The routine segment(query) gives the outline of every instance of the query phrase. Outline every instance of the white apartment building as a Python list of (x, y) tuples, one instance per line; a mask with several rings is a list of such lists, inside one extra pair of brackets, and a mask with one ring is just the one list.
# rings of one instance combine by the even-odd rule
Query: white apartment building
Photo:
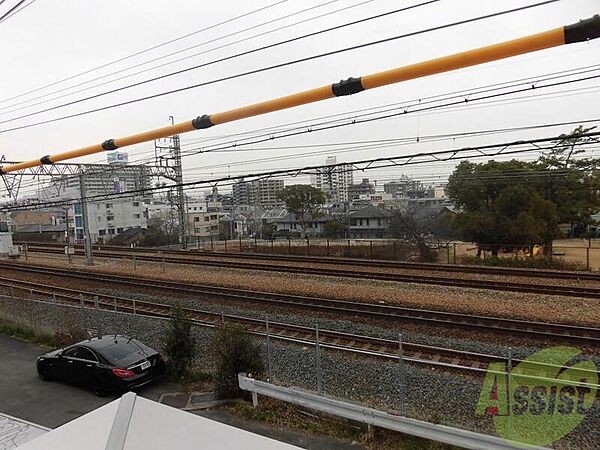
[[(92, 243), (107, 242), (114, 237), (131, 228), (147, 228), (147, 222), (148, 216), (146, 208), (142, 201), (126, 199), (121, 200), (116, 198), (109, 201), (93, 203), (87, 205), (89, 228)], [(74, 234), (76, 243), (83, 243), (84, 236), (83, 229), (83, 221), (82, 208), (81, 204), (75, 204), (71, 209), (70, 215), (73, 219)]]
[(189, 237), (196, 238), (203, 240), (210, 239), (211, 236), (217, 238), (219, 234), (219, 223), (221, 219), (228, 217), (226, 213), (222, 213), (215, 211), (211, 212), (192, 212), (187, 214), (188, 227), (187, 231)]
[[(316, 188), (320, 189), (330, 196), (328, 202), (348, 202), (348, 187), (353, 184), (353, 167), (349, 164), (344, 164), (334, 168), (328, 169), (319, 169), (318, 173), (311, 176), (311, 185)], [(337, 159), (334, 155), (326, 158), (325, 165), (330, 165), (337, 164)]]

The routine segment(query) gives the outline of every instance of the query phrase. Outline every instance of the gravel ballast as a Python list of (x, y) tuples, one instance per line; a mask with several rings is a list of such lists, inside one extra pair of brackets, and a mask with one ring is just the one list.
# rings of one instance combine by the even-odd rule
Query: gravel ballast
[[(406, 410), (407, 416), (481, 432), (494, 433), (491, 417), (477, 417), (475, 411), (481, 388), (481, 381), (443, 371), (428, 370), (407, 364), (403, 378), (396, 363), (387, 363), (370, 358), (364, 358), (322, 348), (321, 355), (324, 394), (365, 404), (394, 413), (399, 411), (400, 385), (405, 379), (406, 389)], [(20, 299), (14, 302), (4, 300), (0, 302), (2, 313), (6, 319), (16, 318), (41, 330), (67, 330), (84, 321), (88, 330), (97, 327), (95, 310), (87, 308), (84, 315), (79, 307), (37, 302), (24, 302)], [(316, 354), (314, 346), (289, 345), (274, 341), (271, 348), (273, 376), (275, 383), (310, 390), (316, 390), (317, 378)], [(118, 333), (132, 335), (153, 347), (162, 349), (161, 335), (168, 324), (167, 320), (99, 310), (98, 317), (104, 334)], [(576, 431), (554, 446), (558, 449), (593, 449), (600, 440), (600, 416), (597, 404)], [(209, 349), (213, 332), (212, 328), (194, 327), (193, 331), (199, 351), (195, 363), (200, 368), (211, 371), (214, 366), (214, 359)], [(353, 327), (353, 331), (363, 334), (389, 333), (389, 330), (379, 330), (368, 325), (363, 326), (347, 321), (320, 320), (319, 325), (323, 328), (341, 329)], [(287, 315), (286, 319), (309, 325), (315, 319), (298, 315), (294, 317)], [(455, 341), (453, 345), (476, 346), (485, 344)], [(522, 348), (514, 351), (523, 356), (536, 349)], [(424, 336), (410, 336), (410, 339), (429, 339)], [(493, 344), (487, 344), (486, 351), (494, 350)], [(266, 358), (266, 346), (263, 340), (263, 353)], [(235, 313), (233, 309), (225, 312)], [(272, 320), (281, 319), (273, 316)]]

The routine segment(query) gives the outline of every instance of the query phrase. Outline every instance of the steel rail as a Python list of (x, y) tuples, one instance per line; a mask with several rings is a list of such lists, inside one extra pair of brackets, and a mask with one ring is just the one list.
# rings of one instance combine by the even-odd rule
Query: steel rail
[[(446, 277), (357, 270), (347, 270), (327, 268), (288, 266), (277, 264), (252, 263), (237, 261), (220, 261), (213, 259), (202, 259), (197, 257), (157, 256), (153, 255), (137, 254), (135, 260), (140, 261), (230, 268), (244, 270), (290, 273), (301, 275), (310, 275), (386, 281), (393, 282), (422, 284), (485, 290), (492, 290), (574, 297), (593, 298), (600, 299), (600, 288), (572, 286), (535, 284), (501, 281), (452, 278)], [(101, 250), (93, 252), (95, 256), (100, 257), (123, 259), (123, 252)], [(42, 253), (60, 253), (59, 249), (43, 249)]]
[[(126, 247), (106, 245), (94, 245), (96, 249), (132, 254), (145, 253), (161, 255), (171, 255), (231, 259), (251, 259), (290, 262), (303, 262), (338, 265), (353, 266), (366, 265), (379, 268), (412, 269), (457, 273), (467, 273), (556, 279), (600, 281), (600, 273), (597, 272), (549, 269), (498, 267), (475, 265), (411, 262), (376, 259), (345, 257), (297, 255), (247, 251), (236, 251), (228, 252), (200, 249), (179, 250), (173, 249), (162, 249), (154, 247)], [(58, 249), (56, 253), (63, 252), (64, 244), (54, 243), (16, 242), (21, 245), (27, 244), (30, 251), (34, 252), (47, 249)], [(233, 239), (230, 244), (237, 245)], [(84, 248), (79, 245), (75, 248)]]
[[(405, 321), (422, 324), (497, 333), (548, 340), (560, 340), (583, 345), (600, 345), (600, 328), (586, 327), (567, 324), (539, 322), (441, 311), (420, 309), (376, 303), (371, 303), (271, 293), (159, 280), (82, 271), (75, 271), (37, 266), (4, 264), (0, 263), (0, 267), (17, 271), (95, 282), (134, 287), (138, 289), (164, 290), (181, 293), (208, 296), (235, 301), (252, 302), (287, 308), (297, 308), (330, 312), (347, 316), (392, 321)], [(11, 278), (0, 278), (0, 281), (11, 282)], [(37, 283), (30, 283), (33, 288)]]
[[(109, 295), (18, 280), (4, 280), (3, 288), (21, 289), (32, 300), (34, 295), (46, 295), (52, 298), (52, 303), (63, 302), (95, 308), (96, 303), (100, 309), (112, 311), (139, 314), (152, 317), (167, 318), (171, 317), (173, 305)], [(414, 364), (479, 373), (485, 373), (489, 363), (502, 363), (506, 361), (505, 357), (444, 347), (407, 342), (403, 342), (404, 353), (403, 359)], [(319, 342), (322, 347), (391, 360), (397, 359), (398, 341), (390, 339), (331, 330), (319, 329)], [(266, 335), (266, 320), (191, 308), (181, 307), (181, 311), (196, 325), (218, 327), (225, 325), (225, 321), (242, 325), (249, 332), (256, 335)], [(300, 344), (315, 345), (315, 329), (307, 326), (269, 321), (269, 333), (272, 338)], [(556, 367), (552, 364), (513, 359), (515, 364), (525, 363), (530, 371), (543, 374)], [(596, 372), (585, 369), (569, 369), (584, 379), (592, 379)]]
[(209, 115), (205, 114), (181, 123), (115, 139), (109, 139), (99, 144), (43, 156), (39, 158), (3, 167), (0, 170), (0, 175), (45, 164), (52, 164), (66, 160), (112, 150), (178, 134), (209, 128), (213, 126), (313, 103), (341, 96), (351, 95), (364, 91), (423, 77), (459, 69), (563, 45), (586, 41), (600, 37), (600, 15), (596, 15), (591, 18), (576, 23), (523, 37), (414, 64), (367, 75), (357, 78), (352, 77), (333, 84), (326, 85), (281, 97)]

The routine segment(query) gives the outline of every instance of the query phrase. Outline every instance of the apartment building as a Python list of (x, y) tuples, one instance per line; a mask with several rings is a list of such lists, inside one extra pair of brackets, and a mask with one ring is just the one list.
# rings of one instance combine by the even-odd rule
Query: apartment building
[(284, 188), (284, 181), (275, 179), (265, 179), (263, 180), (257, 180), (249, 182), (241, 182), (234, 184), (232, 188), (233, 200), (233, 205), (237, 206), (242, 205), (249, 205), (258, 206), (266, 208), (271, 208), (283, 205), (283, 202), (277, 198), (277, 193)]
[[(348, 187), (353, 184), (353, 167), (349, 164), (344, 164), (331, 168), (326, 168), (318, 169), (316, 174), (311, 175), (311, 185), (316, 188), (328, 194), (330, 202), (345, 202), (349, 201), (348, 192)], [(334, 155), (326, 158), (325, 165), (333, 165), (337, 164), (337, 159)]]
[[(107, 242), (114, 237), (122, 233), (126, 230), (134, 228), (147, 228), (147, 222), (148, 216), (146, 208), (142, 201), (123, 199), (124, 200), (116, 199), (104, 202), (90, 203), (87, 205), (89, 229), (92, 243)], [(82, 243), (84, 239), (82, 205), (78, 203), (72, 207), (69, 215), (72, 221), (72, 227), (76, 243)]]

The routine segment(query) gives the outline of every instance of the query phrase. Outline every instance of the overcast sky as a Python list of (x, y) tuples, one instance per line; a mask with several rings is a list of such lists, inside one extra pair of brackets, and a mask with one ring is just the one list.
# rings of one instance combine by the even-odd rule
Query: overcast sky
[[(418, 3), (424, 0), (348, 0), (326, 1), (288, 0), (253, 14), (248, 12), (274, 4), (277, 0), (224, 0), (219, 2), (135, 0), (38, 0), (0, 25), (3, 64), (0, 76), (0, 121), (144, 79), (306, 33)], [(566, 0), (517, 13), (382, 44), (71, 119), (11, 132), (1, 130), (94, 108), (298, 58), (533, 3), (525, 1), (442, 0), (426, 6), (193, 71), (47, 113), (0, 124), (0, 155), (12, 161), (39, 157), (166, 125), (169, 115), (180, 121), (334, 82), (350, 76), (359, 76), (567, 25), (600, 12), (600, 0)], [(213, 153), (184, 157), (184, 180), (323, 163), (327, 154), (335, 154), (340, 162), (557, 134), (573, 128), (567, 127), (447, 141), (420, 143), (332, 153), (333, 147), (297, 147), (368, 140), (401, 138), (599, 118), (600, 78), (545, 91), (554, 95), (478, 106), (474, 104), (444, 112), (415, 113), (398, 118), (286, 138), (251, 146), (243, 152)], [(403, 102), (485, 85), (600, 64), (600, 39), (591, 42), (561, 47), (335, 99), (182, 135), (185, 151), (202, 144), (200, 140), (393, 103)], [(11, 100), (7, 99), (237, 16), (241, 18), (59, 84)], [(452, 170), (448, 163), (415, 167), (403, 172), (389, 169), (354, 175), (386, 180), (406, 174), (428, 178), (443, 177)], [(131, 160), (147, 161), (152, 152), (152, 143), (126, 148)], [(185, 60), (93, 88), (97, 84), (181, 58)], [(155, 62), (113, 74), (119, 70), (157, 58)], [(105, 162), (105, 154), (78, 160)], [(18, 1), (8, 0), (0, 8), (0, 15)], [(513, 100), (541, 94), (542, 90), (508, 98)], [(290, 159), (286, 157), (308, 151), (321, 153)], [(252, 36), (289, 25), (293, 26), (258, 37)], [(98, 77), (106, 77), (77, 88), (71, 87)], [(197, 47), (172, 56), (164, 55), (193, 46)], [(275, 157), (279, 159), (256, 162), (251, 160)], [(220, 49), (214, 48), (236, 41), (241, 41)]]

